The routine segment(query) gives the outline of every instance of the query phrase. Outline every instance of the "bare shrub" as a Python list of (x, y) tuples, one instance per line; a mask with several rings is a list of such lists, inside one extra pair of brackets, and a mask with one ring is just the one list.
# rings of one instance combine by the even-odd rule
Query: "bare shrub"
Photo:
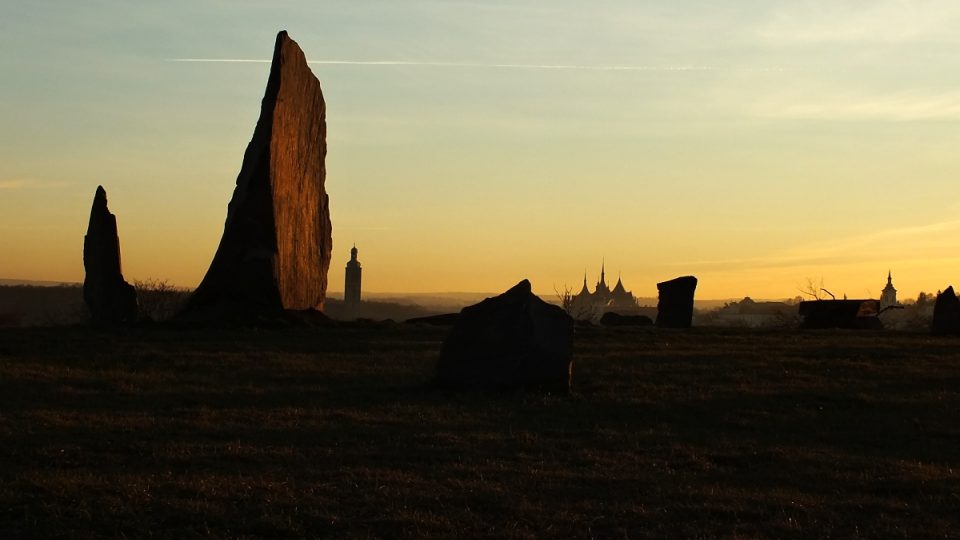
[(560, 303), (560, 305), (569, 315), (573, 302), (574, 295), (572, 290), (569, 286), (565, 285), (562, 292), (554, 286), (555, 293)]
[(561, 307), (575, 320), (590, 320), (593, 316), (589, 307), (579, 304), (575, 302), (576, 295), (570, 287), (565, 284), (561, 291), (554, 285), (555, 293)]
[(150, 319), (156, 321), (162, 321), (170, 319), (182, 309), (190, 293), (188, 289), (172, 285), (169, 281), (151, 278), (144, 280), (134, 280), (134, 286), (137, 292), (139, 315), (139, 319)]
[(818, 281), (812, 278), (808, 277), (805, 285), (798, 287), (798, 291), (804, 295), (809, 296), (814, 300), (822, 300), (826, 299), (824, 293), (834, 299), (835, 299), (834, 295), (824, 287), (824, 280), (821, 276)]

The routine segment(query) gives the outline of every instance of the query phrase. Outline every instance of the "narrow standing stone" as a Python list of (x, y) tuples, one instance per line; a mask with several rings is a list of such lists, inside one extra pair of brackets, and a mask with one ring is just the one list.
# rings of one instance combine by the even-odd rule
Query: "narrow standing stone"
[(87, 232), (85, 236), (83, 257), (85, 272), (83, 292), (85, 301), (96, 324), (118, 324), (135, 322), (137, 318), (137, 301), (135, 288), (127, 283), (122, 276), (120, 246), (115, 216), (109, 212), (106, 193), (102, 186), (98, 186), (92, 206)]
[(952, 286), (948, 286), (942, 293), (938, 294), (934, 307), (931, 329), (932, 333), (939, 335), (960, 335), (960, 301), (957, 297)]

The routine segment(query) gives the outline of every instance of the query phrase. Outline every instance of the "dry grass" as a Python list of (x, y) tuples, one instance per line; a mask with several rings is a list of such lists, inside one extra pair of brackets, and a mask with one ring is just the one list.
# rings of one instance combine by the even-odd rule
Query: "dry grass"
[(445, 331), (429, 328), (357, 326), (319, 329), (190, 331), (158, 327), (115, 333), (91, 333), (82, 329), (0, 329), (0, 537), (488, 537), (493, 538), (954, 537), (960, 529), (960, 342), (912, 334), (839, 332), (755, 332), (731, 330), (578, 329), (574, 391), (571, 395), (446, 393), (427, 386)]

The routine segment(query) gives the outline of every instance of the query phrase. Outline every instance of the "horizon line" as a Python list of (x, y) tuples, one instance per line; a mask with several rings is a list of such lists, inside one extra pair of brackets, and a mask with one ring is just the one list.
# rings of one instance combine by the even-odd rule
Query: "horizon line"
[[(595, 65), (573, 64), (529, 64), (507, 63), (482, 63), (439, 61), (406, 61), (384, 60), (308, 60), (307, 64), (322, 65), (375, 66), (444, 67), (502, 69), (578, 70), (597, 71), (633, 71), (668, 72), (717, 71), (721, 68), (710, 66), (689, 65), (669, 66), (639, 65)], [(193, 63), (272, 63), (267, 59), (217, 58), (168, 58), (166, 62)], [(784, 71), (779, 67), (765, 67), (761, 68), (738, 68), (755, 71)]]
[[(447, 290), (443, 291), (363, 291), (363, 294), (384, 295), (444, 295), (448, 294), (465, 295), (481, 295), (496, 296), (501, 294), (505, 291), (454, 291)], [(0, 278), (0, 286), (18, 286), (11, 284), (15, 282), (22, 286), (82, 286), (84, 281), (71, 281), (32, 279)], [(748, 294), (748, 296), (699, 298), (695, 298), (695, 301), (720, 301), (739, 300), (746, 297), (754, 298)], [(761, 300), (781, 300), (795, 298), (790, 296), (780, 297), (756, 297)], [(553, 297), (554, 294), (547, 292), (534, 293), (544, 297)], [(343, 295), (343, 290), (325, 291), (329, 294)], [(173, 286), (185, 288), (191, 293), (197, 287), (183, 287), (179, 285)], [(649, 299), (657, 298), (657, 296), (634, 296), (638, 298)]]

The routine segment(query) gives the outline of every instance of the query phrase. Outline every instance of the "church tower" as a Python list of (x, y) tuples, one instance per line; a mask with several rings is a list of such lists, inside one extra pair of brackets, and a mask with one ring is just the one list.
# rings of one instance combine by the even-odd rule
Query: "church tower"
[(888, 279), (886, 285), (882, 291), (880, 301), (880, 308), (882, 309), (889, 306), (897, 305), (896, 290), (892, 284), (892, 274), (888, 269)]
[(611, 291), (605, 281), (605, 260), (603, 260), (601, 268), (600, 279), (597, 284), (594, 295), (601, 295), (605, 300)]
[(344, 295), (344, 310), (347, 318), (354, 318), (358, 317), (361, 300), (361, 266), (357, 258), (358, 254), (358, 249), (354, 246), (351, 250), (351, 259), (346, 265)]

